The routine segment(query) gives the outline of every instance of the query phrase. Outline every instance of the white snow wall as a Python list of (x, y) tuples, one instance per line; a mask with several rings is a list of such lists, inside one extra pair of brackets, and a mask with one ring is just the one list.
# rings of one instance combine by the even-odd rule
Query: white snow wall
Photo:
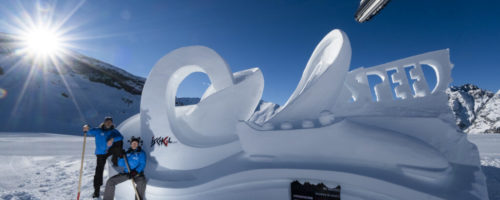
[[(290, 199), (290, 182), (294, 180), (324, 183), (329, 186), (342, 185), (341, 199), (487, 199), (485, 178), (481, 170), (477, 148), (459, 131), (454, 123), (444, 90), (451, 81), (451, 66), (448, 50), (435, 51), (369, 68), (358, 68), (349, 72), (351, 52), (350, 44), (346, 34), (339, 30), (332, 30), (316, 47), (306, 67), (297, 88), (284, 106), (272, 117), (261, 125), (247, 122), (261, 98), (263, 90), (263, 77), (261, 71), (256, 68), (233, 73), (223, 59), (215, 52), (207, 47), (197, 46), (185, 47), (172, 51), (157, 62), (146, 81), (141, 100), (141, 113), (120, 124), (119, 129), (127, 138), (133, 135), (145, 138), (144, 148), (148, 155), (146, 174), (148, 180), (147, 199)], [(202, 72), (207, 74), (212, 83), (197, 105), (175, 107), (175, 94), (180, 83), (192, 72)], [(428, 65), (437, 73), (437, 85), (429, 89), (421, 65)], [(117, 189), (117, 199), (133, 199), (130, 183), (123, 183)], [(367, 75), (376, 75), (383, 81), (374, 87), (376, 97), (373, 101), (367, 79)], [(389, 78), (399, 86), (392, 88), (389, 83)], [(387, 71), (396, 70), (390, 78)]]

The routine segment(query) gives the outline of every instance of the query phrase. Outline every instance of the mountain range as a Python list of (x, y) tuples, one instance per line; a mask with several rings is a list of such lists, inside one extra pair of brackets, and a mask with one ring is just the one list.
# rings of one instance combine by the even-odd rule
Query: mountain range
[(495, 93), (482, 89), (475, 85), (470, 84), (466, 84), (461, 86), (453, 86), (447, 89), (447, 93), (449, 97), (449, 106), (455, 116), (457, 126), (466, 133), (500, 133), (500, 90)]

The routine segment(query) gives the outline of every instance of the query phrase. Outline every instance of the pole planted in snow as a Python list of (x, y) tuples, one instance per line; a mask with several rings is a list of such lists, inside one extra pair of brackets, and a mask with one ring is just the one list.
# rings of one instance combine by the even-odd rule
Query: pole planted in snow
[[(81, 163), (79, 175), (78, 189), (77, 200), (81, 199), (80, 198), (81, 189), (81, 185), (83, 169), (84, 157), (85, 153), (86, 139), (87, 131), (84, 131), (83, 150), (82, 148), (82, 150)], [(88, 127), (87, 125), (84, 126)]]
[[(139, 200), (141, 200), (141, 199), (138, 193), (134, 179), (134, 177), (131, 178), (132, 185), (134, 189), (136, 198)], [(123, 155), (124, 160), (128, 171), (130, 174), (131, 172), (128, 162), (126, 153), (125, 155)]]

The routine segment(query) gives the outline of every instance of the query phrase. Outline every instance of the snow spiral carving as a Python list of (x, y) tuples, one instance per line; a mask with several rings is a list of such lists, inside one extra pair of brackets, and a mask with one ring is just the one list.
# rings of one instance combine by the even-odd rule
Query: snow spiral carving
[[(211, 146), (223, 144), (236, 140), (235, 125), (238, 120), (245, 120), (249, 118), (260, 99), (263, 88), (263, 78), (259, 69), (252, 69), (240, 72), (234, 74), (235, 78), (224, 60), (214, 51), (208, 48), (200, 46), (193, 46), (178, 49), (168, 54), (157, 62), (150, 74), (144, 87), (142, 95), (141, 110), (148, 110), (151, 116), (162, 116), (163, 121), (152, 120), (147, 125), (154, 129), (162, 130), (162, 126), (167, 126), (167, 121), (173, 134), (184, 144), (199, 147)], [(202, 72), (207, 74), (212, 83), (197, 105), (179, 108), (175, 107), (177, 88), (186, 77), (195, 72)]]

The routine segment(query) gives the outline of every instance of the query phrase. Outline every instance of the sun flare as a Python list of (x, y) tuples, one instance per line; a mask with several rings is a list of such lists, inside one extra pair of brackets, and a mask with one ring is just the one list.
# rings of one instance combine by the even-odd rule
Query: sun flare
[[(25, 94), (31, 86), (41, 89), (38, 79), (43, 76), (42, 81), (55, 80), (51, 75), (55, 73), (64, 85), (65, 90), (69, 92), (72, 101), (82, 120), (85, 121), (77, 99), (74, 98), (72, 87), (75, 87), (69, 85), (64, 72), (67, 72), (73, 62), (80, 59), (76, 50), (86, 50), (81, 46), (74, 43), (93, 38), (82, 33), (79, 21), (70, 20), (72, 17), (86, 1), (82, 0), (79, 1), (33, 1), (28, 2), (16, 1), (11, 1), (13, 9), (4, 13), (8, 17), (0, 19), (0, 27), (6, 30), (6, 33), (0, 33), (0, 44), (6, 43), (8, 48), (9, 52), (15, 60), (10, 69), (5, 74), (12, 72), (18, 68), (28, 68), (29, 71), (20, 91), (14, 97), (4, 89), (0, 88), (0, 99), (5, 98), (9, 95), (13, 98), (17, 98), (16, 102), (11, 112), (11, 117), (17, 113), (18, 108), (26, 106)], [(2, 12), (6, 9), (0, 9)]]
[(41, 28), (37, 28), (26, 32), (23, 38), (23, 42), (25, 46), (27, 53), (34, 56), (39, 57), (47, 57), (60, 56), (60, 54), (63, 49), (62, 36), (55, 31), (48, 29)]

